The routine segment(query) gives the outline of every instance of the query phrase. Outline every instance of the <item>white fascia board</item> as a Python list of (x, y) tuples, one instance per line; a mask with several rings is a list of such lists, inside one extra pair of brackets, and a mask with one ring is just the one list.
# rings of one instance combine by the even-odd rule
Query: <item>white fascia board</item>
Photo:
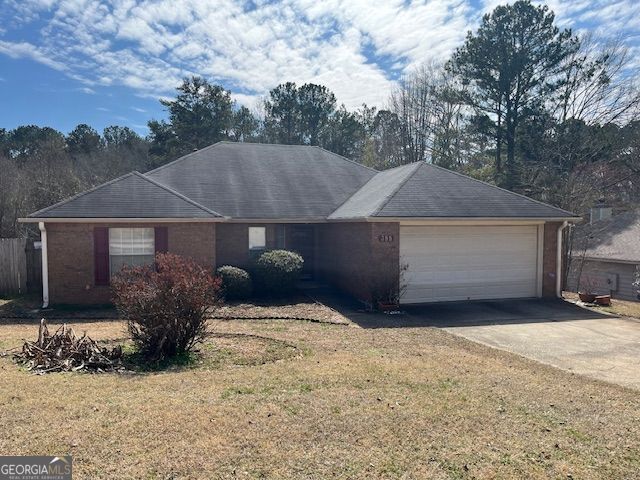
[(425, 217), (362, 217), (360, 218), (333, 218), (328, 220), (331, 222), (341, 223), (348, 222), (366, 222), (393, 223), (397, 222), (406, 225), (452, 225), (456, 222), (466, 225), (473, 224), (490, 224), (494, 225), (499, 224), (537, 224), (551, 222), (562, 222), (566, 221), (575, 222), (581, 220), (581, 217), (576, 217), (562, 218), (554, 217), (550, 218), (546, 217), (436, 217), (429, 218)]
[(50, 218), (34, 218), (28, 217), (26, 218), (19, 218), (18, 221), (22, 223), (38, 223), (42, 222), (47, 223), (209, 223), (224, 222), (228, 219), (219, 217), (205, 218), (131, 218), (64, 218), (60, 217)]

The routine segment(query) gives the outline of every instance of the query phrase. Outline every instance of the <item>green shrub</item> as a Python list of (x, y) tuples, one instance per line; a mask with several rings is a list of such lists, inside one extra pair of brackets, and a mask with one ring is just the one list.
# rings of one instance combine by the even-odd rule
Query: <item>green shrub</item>
[(228, 300), (240, 300), (249, 298), (252, 294), (253, 288), (252, 280), (248, 272), (240, 268), (231, 266), (222, 266), (217, 269), (216, 274), (222, 281), (222, 285), (225, 298)]
[(304, 261), (300, 255), (294, 252), (283, 250), (274, 250), (263, 253), (256, 262), (254, 277), (259, 293), (272, 296), (283, 296), (289, 294), (294, 290), (296, 282), (299, 280)]

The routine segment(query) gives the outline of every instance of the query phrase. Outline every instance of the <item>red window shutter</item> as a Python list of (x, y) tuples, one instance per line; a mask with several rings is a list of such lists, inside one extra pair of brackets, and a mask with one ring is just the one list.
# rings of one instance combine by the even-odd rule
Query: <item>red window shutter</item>
[(168, 227), (155, 227), (155, 254), (162, 253), (168, 253)]
[(109, 285), (109, 247), (108, 228), (104, 227), (94, 227), (94, 261), (95, 285)]

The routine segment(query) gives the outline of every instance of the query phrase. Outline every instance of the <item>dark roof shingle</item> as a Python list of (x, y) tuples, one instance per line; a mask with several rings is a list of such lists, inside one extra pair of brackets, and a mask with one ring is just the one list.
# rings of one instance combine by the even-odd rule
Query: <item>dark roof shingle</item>
[(220, 142), (187, 155), (145, 174), (134, 172), (32, 214), (30, 218), (215, 218), (294, 220), (389, 218), (575, 218), (571, 213), (425, 162), (419, 162), (379, 172), (318, 147)]
[(380, 173), (328, 218), (392, 217), (405, 218), (565, 218), (576, 217), (572, 213), (443, 168), (424, 162), (418, 162), (406, 166)]
[(350, 197), (328, 217), (331, 219), (365, 218), (375, 216), (382, 207), (396, 194), (403, 184), (415, 171), (419, 167), (419, 163), (415, 163), (386, 170), (378, 173), (361, 188)]
[(128, 174), (29, 215), (30, 218), (219, 218), (221, 215), (202, 206), (152, 179), (148, 178), (139, 172), (133, 172)]
[(375, 175), (376, 171), (318, 147), (221, 142), (197, 151), (148, 173), (149, 177), (168, 186), (210, 209), (232, 218), (255, 219), (324, 219), (371, 178)]

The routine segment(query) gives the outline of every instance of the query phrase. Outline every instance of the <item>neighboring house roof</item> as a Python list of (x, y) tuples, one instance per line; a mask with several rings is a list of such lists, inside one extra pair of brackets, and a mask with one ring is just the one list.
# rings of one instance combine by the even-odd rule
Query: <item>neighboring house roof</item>
[(417, 162), (412, 164), (385, 171), (379, 173), (331, 215), (329, 219), (341, 219), (367, 217), (430, 218), (565, 218), (576, 217), (572, 213), (443, 168), (424, 162)]
[(302, 221), (383, 218), (575, 218), (571, 213), (425, 162), (419, 162), (379, 172), (318, 147), (221, 142), (189, 154), (145, 174), (134, 172), (30, 215), (30, 219), (49, 218), (214, 218), (292, 220)]
[(222, 142), (211, 146), (192, 153), (148, 173), (148, 176), (172, 188), (199, 203), (226, 216), (245, 219), (324, 219), (378, 172), (318, 147)]
[(33, 218), (220, 218), (221, 215), (204, 207), (163, 185), (138, 172), (133, 172), (128, 174), (29, 215)]
[(609, 261), (636, 263), (640, 264), (640, 209), (615, 215), (608, 219), (598, 221), (591, 224), (583, 224), (574, 228), (574, 243), (571, 256), (579, 258), (583, 256), (592, 259), (599, 259)]

